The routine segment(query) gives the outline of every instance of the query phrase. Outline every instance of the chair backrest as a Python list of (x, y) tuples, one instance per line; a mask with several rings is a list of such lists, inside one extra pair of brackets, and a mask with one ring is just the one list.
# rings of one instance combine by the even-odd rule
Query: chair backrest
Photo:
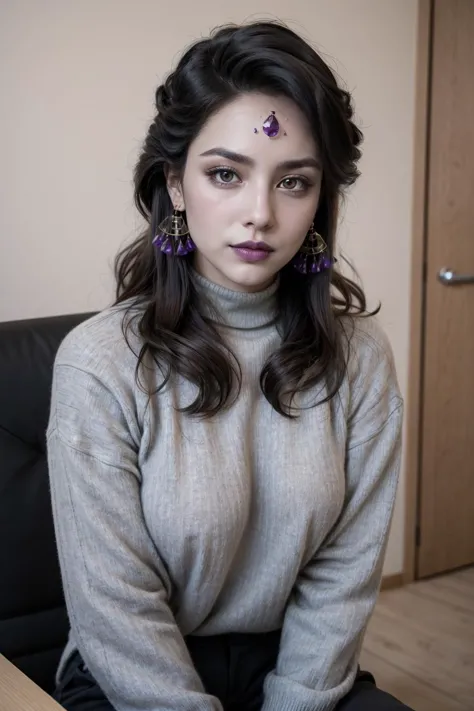
[(48, 692), (52, 689), (55, 672), (62, 649), (66, 641), (69, 627), (62, 590), (52, 518), (47, 467), (45, 435), (49, 414), (53, 362), (59, 345), (69, 331), (92, 314), (80, 314), (0, 323), (0, 652)]

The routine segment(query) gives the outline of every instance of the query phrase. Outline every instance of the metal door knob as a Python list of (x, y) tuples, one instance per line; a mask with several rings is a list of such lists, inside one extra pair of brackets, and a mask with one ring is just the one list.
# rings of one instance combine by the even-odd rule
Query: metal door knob
[(458, 274), (453, 270), (449, 268), (442, 268), (438, 274), (438, 280), (443, 284), (447, 286), (453, 285), (468, 284), (474, 284), (474, 274), (470, 275), (464, 275)]

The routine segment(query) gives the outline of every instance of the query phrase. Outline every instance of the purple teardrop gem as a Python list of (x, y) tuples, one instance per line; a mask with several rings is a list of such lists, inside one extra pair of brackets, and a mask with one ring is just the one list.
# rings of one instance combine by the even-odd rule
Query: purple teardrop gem
[(293, 264), (296, 270), (303, 274), (306, 273), (306, 257), (300, 254), (298, 254), (295, 258)]
[(160, 233), (156, 235), (152, 242), (153, 245), (158, 248), (161, 247), (164, 241), (165, 237), (163, 234)]
[(186, 241), (185, 247), (187, 252), (188, 253), (194, 251), (196, 247), (191, 237), (188, 237)]
[(268, 137), (272, 138), (277, 136), (280, 130), (280, 125), (274, 113), (271, 113), (268, 117), (263, 124), (262, 128), (264, 132)]
[(188, 252), (188, 251), (181, 241), (179, 242), (175, 252), (177, 256), (185, 256)]
[(167, 239), (166, 239), (161, 246), (161, 251), (166, 254), (168, 254), (168, 255), (173, 253), (173, 250), (171, 242)]

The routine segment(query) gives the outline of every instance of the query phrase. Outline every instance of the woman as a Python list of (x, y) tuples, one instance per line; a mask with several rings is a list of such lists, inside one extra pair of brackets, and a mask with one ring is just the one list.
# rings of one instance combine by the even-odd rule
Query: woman
[(399, 470), (402, 406), (389, 345), (375, 321), (367, 314), (363, 292), (334, 269), (335, 236), (341, 190), (356, 180), (361, 134), (353, 123), (350, 99), (321, 58), (292, 31), (275, 23), (225, 27), (190, 48), (156, 94), (156, 112), (135, 171), (135, 202), (149, 225), (143, 235), (117, 257), (117, 303), (70, 333), (56, 359), (48, 444), (53, 507), (71, 634), (58, 673), (56, 697), (70, 711), (246, 710), (281, 711), (384, 710), (407, 708), (375, 687), (372, 676), (358, 672), (358, 657), (366, 624), (376, 601)]

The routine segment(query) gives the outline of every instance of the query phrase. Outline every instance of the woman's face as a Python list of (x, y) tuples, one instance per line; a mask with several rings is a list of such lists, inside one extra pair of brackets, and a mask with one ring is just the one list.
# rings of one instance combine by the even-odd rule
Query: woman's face
[[(197, 271), (213, 282), (234, 290), (251, 292), (264, 289), (299, 250), (315, 216), (320, 194), (322, 176), (317, 148), (305, 117), (291, 100), (253, 93), (242, 95), (213, 115), (190, 146), (184, 172), (181, 178), (171, 173), (168, 180), (169, 194), (176, 208), (185, 211), (190, 234), (197, 248), (194, 265)], [(274, 138), (268, 138), (261, 126), (273, 110), (280, 124), (279, 134)], [(247, 243), (263, 243), (258, 250), (238, 246)]]

